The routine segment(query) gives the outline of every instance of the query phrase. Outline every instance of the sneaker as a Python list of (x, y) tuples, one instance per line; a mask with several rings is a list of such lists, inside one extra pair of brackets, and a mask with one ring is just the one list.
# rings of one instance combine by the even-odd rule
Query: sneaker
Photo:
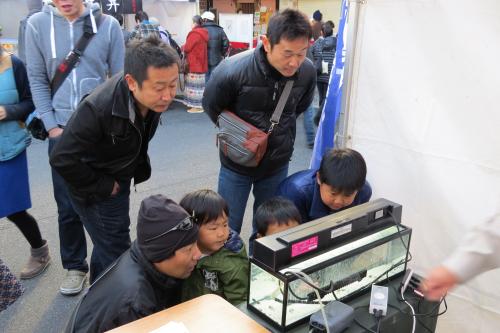
[(86, 273), (81, 271), (75, 270), (68, 270), (66, 276), (61, 284), (60, 289), (61, 294), (66, 295), (76, 295), (80, 293), (83, 289), (85, 284), (86, 278)]
[(202, 113), (205, 111), (201, 108), (194, 108), (195, 107), (186, 110), (188, 111), (186, 112), (191, 113)]
[(20, 276), (21, 279), (30, 279), (44, 272), (46, 268), (50, 265), (51, 259), (47, 242), (45, 240), (45, 244), (39, 248), (35, 249), (31, 249), (31, 255), (27, 263), (21, 271)]

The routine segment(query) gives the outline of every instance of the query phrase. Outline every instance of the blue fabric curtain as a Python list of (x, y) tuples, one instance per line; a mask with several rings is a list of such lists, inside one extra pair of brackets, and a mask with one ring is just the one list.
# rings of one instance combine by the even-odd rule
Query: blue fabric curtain
[(347, 35), (348, 0), (343, 0), (341, 10), (341, 15), (339, 20), (336, 51), (325, 102), (317, 132), (312, 156), (310, 164), (310, 169), (318, 169), (320, 165), (323, 154), (334, 146), (334, 134), (336, 122), (341, 112), (342, 92), (342, 88), (344, 81), (344, 68), (346, 51), (345, 46), (345, 39)]

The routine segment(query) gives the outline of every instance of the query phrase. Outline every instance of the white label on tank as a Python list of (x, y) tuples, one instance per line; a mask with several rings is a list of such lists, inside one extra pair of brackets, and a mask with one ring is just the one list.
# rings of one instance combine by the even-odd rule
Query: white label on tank
[(375, 219), (378, 219), (384, 216), (384, 210), (383, 209), (376, 212), (375, 213)]
[(337, 228), (331, 230), (331, 239), (335, 238), (340, 236), (351, 232), (352, 230), (352, 224), (350, 224)]

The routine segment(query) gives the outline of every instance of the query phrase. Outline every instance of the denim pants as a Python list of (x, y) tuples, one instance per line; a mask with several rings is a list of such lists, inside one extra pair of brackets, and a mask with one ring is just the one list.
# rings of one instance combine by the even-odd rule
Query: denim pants
[[(58, 213), (58, 225), (60, 248), (60, 254), (63, 268), (67, 270), (76, 270), (88, 272), (89, 268), (86, 260), (87, 254), (87, 247), (85, 234), (83, 225), (71, 202), (69, 190), (63, 178), (51, 167), (54, 197), (56, 201)], [(49, 154), (60, 137), (55, 138), (49, 138), (49, 146), (48, 150)]]
[(313, 101), (303, 114), (303, 123), (306, 135), (307, 143), (310, 146), (314, 144), (315, 138), (315, 133), (313, 121), (314, 111)]
[(74, 200), (72, 202), (82, 221), (93, 243), (93, 247), (90, 265), (90, 283), (93, 283), (98, 276), (124, 252), (131, 246), (130, 232), (129, 204), (130, 188), (130, 181), (123, 182), (119, 182), (120, 190), (117, 194), (108, 198), (89, 205), (84, 205)]
[(318, 124), (321, 117), (321, 113), (323, 112), (324, 105), (326, 100), (326, 96), (328, 88), (328, 83), (322, 82), (317, 82), (317, 86), (319, 98), (319, 108), (314, 118), (316, 125)]
[(208, 69), (206, 73), (205, 74), (205, 84), (207, 84), (210, 78), (212, 71), (216, 68), (214, 67), (208, 67)]
[[(268, 177), (259, 179), (239, 174), (228, 169), (221, 165), (218, 183), (218, 192), (225, 200), (229, 209), (229, 226), (238, 233), (240, 234), (246, 205), (253, 185), (254, 204), (253, 209), (254, 216), (258, 207), (267, 200), (274, 197), (279, 184), (287, 177), (288, 171), (288, 163), (272, 175)], [(256, 233), (256, 227), (254, 221), (252, 221), (252, 233)]]

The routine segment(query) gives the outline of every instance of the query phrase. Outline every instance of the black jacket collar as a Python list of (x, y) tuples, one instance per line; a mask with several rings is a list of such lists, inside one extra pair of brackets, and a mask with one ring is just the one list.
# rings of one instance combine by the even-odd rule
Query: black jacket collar
[(112, 111), (112, 115), (115, 116), (126, 119), (130, 118), (129, 111), (129, 101), (132, 95), (124, 78), (124, 73), (122, 72), (117, 74), (110, 79), (110, 84), (114, 85)]
[(147, 260), (139, 248), (136, 240), (132, 243), (131, 247), (130, 252), (131, 257), (144, 269), (147, 274), (155, 283), (159, 287), (163, 289), (171, 289), (175, 287), (179, 284), (181, 280), (171, 277), (160, 272), (156, 270), (152, 263)]
[[(112, 115), (118, 117), (125, 119), (129, 119), (133, 125), (138, 114), (140, 114), (137, 108), (135, 99), (132, 93), (129, 89), (123, 73), (119, 73), (109, 80), (113, 80), (114, 87), (114, 96), (112, 108)], [(160, 113), (154, 116), (160, 118)]]
[(271, 78), (276, 81), (287, 80), (295, 80), (298, 78), (298, 74), (300, 70), (300, 67), (297, 71), (292, 77), (285, 77), (278, 71), (269, 63), (266, 52), (262, 43), (260, 43), (255, 50), (254, 53), (257, 65), (264, 74), (265, 78)]

